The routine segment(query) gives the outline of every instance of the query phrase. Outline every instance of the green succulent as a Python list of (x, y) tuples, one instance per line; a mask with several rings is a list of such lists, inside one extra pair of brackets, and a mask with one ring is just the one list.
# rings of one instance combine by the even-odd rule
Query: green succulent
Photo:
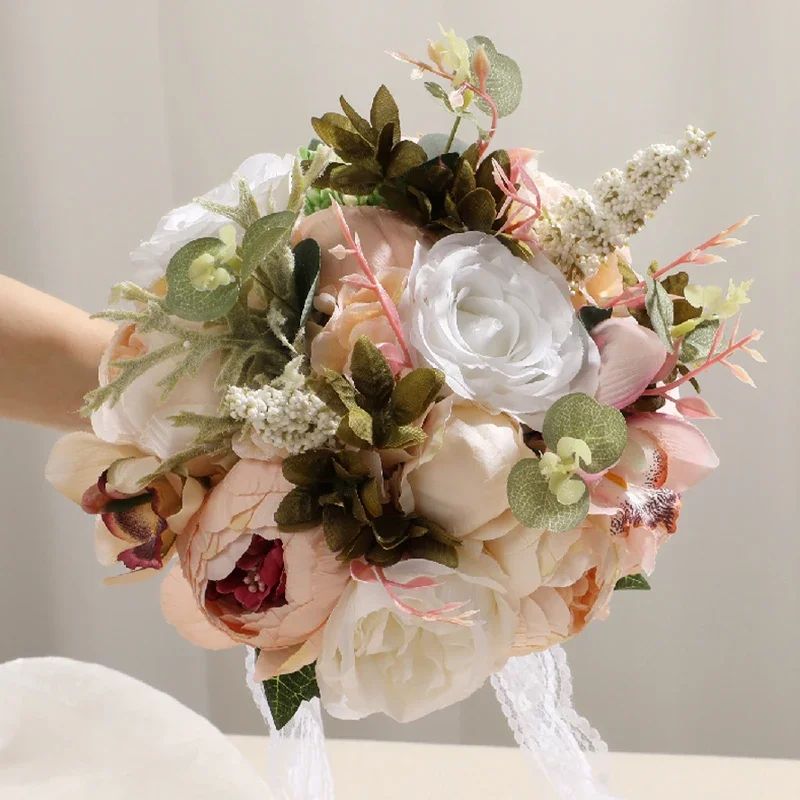
[(304, 530), (323, 524), (327, 545), (342, 562), (364, 557), (368, 563), (389, 567), (405, 556), (429, 559), (453, 567), (458, 563), (456, 548), (459, 542), (434, 523), (418, 515), (405, 516), (390, 503), (383, 501), (381, 487), (382, 475), (376, 475), (367, 452), (347, 450), (336, 452), (322, 448), (286, 458), (283, 463), (283, 475), (295, 488), (284, 498), (275, 514), (275, 522), (284, 530)]

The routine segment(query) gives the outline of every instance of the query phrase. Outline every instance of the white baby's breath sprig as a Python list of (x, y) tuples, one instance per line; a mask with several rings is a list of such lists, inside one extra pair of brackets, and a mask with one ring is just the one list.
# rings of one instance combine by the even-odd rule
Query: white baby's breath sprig
[(589, 276), (599, 267), (605, 257), (627, 244), (631, 236), (640, 230), (648, 219), (669, 196), (677, 185), (687, 179), (691, 171), (690, 159), (708, 156), (712, 135), (690, 126), (676, 145), (656, 144), (637, 152), (627, 164), (624, 170), (612, 169), (600, 176), (595, 182), (591, 193), (582, 191), (566, 196), (545, 211), (535, 225), (535, 232), (546, 254), (567, 273)]
[(308, 388), (305, 376), (299, 373), (296, 360), (288, 365), (282, 376), (271, 384), (258, 389), (235, 386), (229, 387), (223, 401), (223, 409), (232, 418), (252, 427), (265, 443), (294, 454), (330, 445), (341, 419), (317, 395)]

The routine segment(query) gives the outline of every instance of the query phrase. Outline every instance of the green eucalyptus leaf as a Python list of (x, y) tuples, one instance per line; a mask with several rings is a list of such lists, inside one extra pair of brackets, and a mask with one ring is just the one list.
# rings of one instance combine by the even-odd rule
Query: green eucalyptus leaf
[(670, 329), (674, 323), (673, 301), (660, 283), (647, 276), (645, 282), (647, 287), (645, 304), (646, 310), (654, 331), (659, 337), (669, 352), (674, 348), (670, 333)]
[[(449, 151), (445, 149), (449, 140), (449, 134), (425, 134), (420, 139), (418, 143), (424, 150), (427, 155), (427, 159), (431, 159), (436, 158), (448, 152), (461, 154), (467, 149), (468, 145), (460, 139), (454, 138), (450, 146)], [(440, 89), (439, 84), (432, 84)], [(446, 100), (446, 93), (441, 90), (445, 98)]]
[(457, 207), (458, 213), (462, 221), (469, 229), (488, 233), (492, 228), (497, 212), (495, 200), (491, 192), (484, 188), (476, 188), (463, 197)]
[[(490, 70), (487, 81), (486, 88), (487, 92), (494, 102), (500, 117), (504, 117), (515, 111), (521, 101), (522, 93), (522, 77), (520, 68), (513, 59), (498, 52), (491, 40), (483, 36), (474, 36), (468, 40), (471, 58), (473, 58), (479, 47), (483, 46), (490, 65)], [(479, 98), (475, 101), (480, 109), (486, 113), (490, 113), (489, 106)]]
[(453, 569), (458, 568), (458, 553), (456, 547), (451, 544), (447, 544), (426, 536), (415, 538), (409, 540), (405, 552), (411, 558), (420, 558), (436, 562)]
[(296, 212), (284, 211), (267, 215), (257, 220), (250, 226), (245, 234), (242, 244), (242, 280), (244, 280), (272, 254), (276, 249), (285, 245), (288, 241), (293, 227), (298, 216)]
[(610, 406), (602, 405), (586, 394), (574, 393), (559, 399), (550, 408), (545, 417), (542, 429), (542, 434), (548, 449), (555, 452), (561, 437), (569, 437), (585, 441), (591, 451), (592, 459), (591, 464), (585, 464), (581, 467), (588, 473), (598, 473), (608, 468), (618, 461), (627, 443), (627, 425), (621, 412)]
[(392, 394), (392, 415), (395, 422), (399, 425), (407, 425), (420, 418), (433, 402), (444, 385), (445, 377), (441, 371), (433, 368), (419, 368), (407, 374), (396, 385)]
[(385, 406), (389, 400), (395, 387), (394, 375), (385, 357), (371, 340), (365, 336), (361, 336), (356, 342), (353, 349), (351, 360), (351, 373), (354, 386), (359, 393), (369, 400), (372, 408), (379, 408)]
[(290, 531), (307, 529), (318, 525), (322, 520), (322, 512), (317, 495), (303, 487), (296, 487), (284, 496), (274, 514), (275, 523), (281, 529)]
[(523, 524), (530, 528), (539, 528), (557, 532), (566, 532), (576, 527), (588, 514), (590, 503), (588, 488), (579, 501), (571, 505), (563, 505), (550, 490), (547, 479), (541, 474), (540, 463), (537, 458), (524, 458), (511, 469), (507, 484), (509, 507), (516, 518)]
[(720, 324), (720, 320), (704, 320), (682, 339), (679, 357), (682, 362), (689, 363), (706, 359), (710, 354), (716, 334)]
[(319, 688), (316, 679), (315, 662), (287, 675), (280, 675), (263, 682), (264, 692), (276, 727), (279, 731), (293, 718), (303, 701), (308, 701), (320, 696)]
[(187, 321), (208, 322), (224, 317), (236, 303), (239, 295), (240, 287), (236, 282), (207, 291), (196, 289), (190, 280), (190, 268), (195, 259), (205, 254), (216, 255), (225, 245), (219, 238), (205, 237), (190, 242), (179, 249), (171, 259), (166, 271), (167, 289), (165, 304), (167, 311)]
[(401, 140), (401, 134), (399, 114), (399, 109), (391, 93), (385, 85), (381, 85), (375, 95), (372, 104), (370, 114), (370, 120), (373, 128), (381, 132), (386, 124), (393, 124), (393, 140), (395, 145)]
[(641, 574), (632, 575), (624, 577), (617, 581), (614, 588), (616, 590), (650, 590), (651, 586), (644, 575), (640, 573)]

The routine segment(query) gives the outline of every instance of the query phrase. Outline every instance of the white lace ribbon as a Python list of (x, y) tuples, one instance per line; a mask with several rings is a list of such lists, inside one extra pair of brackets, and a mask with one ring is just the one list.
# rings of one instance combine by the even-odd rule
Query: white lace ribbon
[[(510, 659), (505, 667), (490, 678), (500, 705), (517, 742), (534, 774), (537, 787), (549, 784), (558, 800), (618, 800), (606, 787), (607, 747), (598, 732), (572, 708), (572, 680), (564, 651), (558, 646), (544, 652)], [(280, 730), (276, 728), (261, 685), (254, 680), (255, 651), (247, 647), (247, 682), (257, 706), (270, 730), (268, 785), (275, 800), (334, 800), (333, 782), (326, 750), (319, 699), (303, 703), (290, 722)]]
[(270, 731), (267, 782), (273, 800), (334, 800), (333, 780), (326, 750), (320, 703), (317, 697), (309, 702), (303, 702), (291, 721), (281, 729), (277, 730), (265, 697), (262, 685), (255, 680), (254, 675), (256, 657), (253, 649), (248, 647), (246, 659), (246, 679), (254, 700)]
[(537, 780), (537, 786), (547, 782), (560, 800), (618, 800), (607, 789), (607, 747), (597, 731), (582, 717), (577, 714), (572, 705), (572, 680), (565, 653), (561, 647), (554, 647), (546, 651), (510, 659), (504, 668), (490, 678), (498, 700), (516, 740)]

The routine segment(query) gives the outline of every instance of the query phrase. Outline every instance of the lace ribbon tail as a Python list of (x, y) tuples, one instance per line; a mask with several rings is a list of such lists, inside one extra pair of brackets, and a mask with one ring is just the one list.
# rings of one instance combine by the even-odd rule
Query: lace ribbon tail
[(511, 658), (503, 669), (491, 677), (491, 681), (499, 703), (517, 742), (540, 785), (543, 779), (551, 786), (559, 800), (620, 800), (607, 789), (607, 746), (598, 733), (585, 719), (577, 714), (572, 706), (572, 680), (565, 653), (561, 647), (555, 647), (543, 652)]
[(308, 702), (303, 702), (294, 717), (280, 731), (276, 727), (261, 685), (254, 678), (256, 656), (254, 650), (248, 646), (246, 660), (246, 679), (255, 703), (270, 731), (267, 784), (274, 800), (334, 800), (333, 780), (325, 744), (320, 702), (318, 698)]

